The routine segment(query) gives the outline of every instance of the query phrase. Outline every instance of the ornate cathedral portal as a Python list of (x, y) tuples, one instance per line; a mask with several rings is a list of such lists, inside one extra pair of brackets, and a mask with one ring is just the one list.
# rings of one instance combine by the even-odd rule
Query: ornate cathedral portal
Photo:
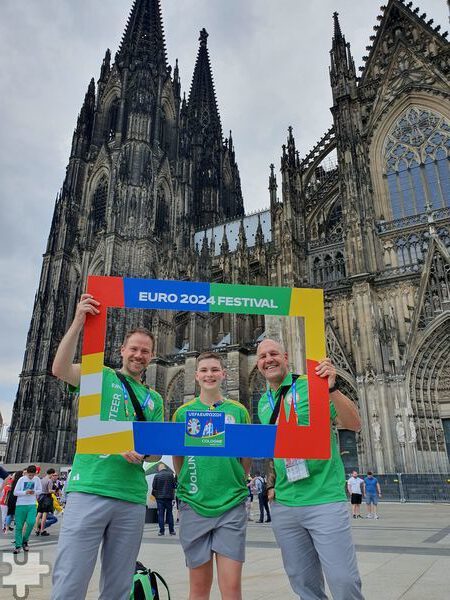
[[(359, 74), (336, 12), (333, 16), (330, 76), (331, 125), (304, 158), (296, 150), (293, 126), (289, 127), (279, 165), (269, 167), (267, 209), (245, 215), (236, 149), (231, 135), (224, 137), (215, 95), (207, 32), (202, 29), (188, 98), (183, 96), (178, 68), (167, 64), (160, 0), (135, 0), (116, 56), (106, 51), (97, 83), (90, 81), (75, 129), (66, 177), (58, 195), (30, 326), (7, 452), (7, 462), (49, 461), (71, 462), (76, 440), (76, 397), (50, 375), (55, 350), (73, 317), (75, 306), (89, 274), (250, 284), (325, 288), (327, 350), (337, 367), (341, 389), (357, 403), (364, 423), (360, 434), (337, 430), (345, 468), (384, 473), (445, 473), (449, 471), (450, 423), (450, 91), (450, 52), (446, 34), (408, 1), (389, 0), (377, 19)], [(281, 335), (289, 351), (300, 330), (257, 316), (156, 312), (110, 312), (106, 362), (115, 366), (124, 332), (130, 325), (145, 324), (155, 333), (157, 358), (147, 371), (147, 381), (165, 397), (166, 418), (197, 392), (192, 378), (197, 352), (209, 348), (224, 355), (228, 373), (225, 394), (244, 403), (256, 421), (257, 402), (266, 385), (256, 369), (255, 344), (266, 335)], [(291, 360), (293, 370), (302, 370), (301, 351)]]

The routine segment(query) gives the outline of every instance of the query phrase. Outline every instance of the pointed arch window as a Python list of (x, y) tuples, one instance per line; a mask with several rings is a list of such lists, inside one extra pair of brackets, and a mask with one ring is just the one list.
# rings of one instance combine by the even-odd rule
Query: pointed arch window
[(111, 104), (108, 114), (107, 129), (107, 140), (111, 141), (115, 138), (117, 130), (118, 125), (119, 109), (119, 100), (117, 97)]
[(160, 125), (159, 123), (160, 128), (159, 135), (160, 147), (166, 152), (168, 148), (168, 126), (166, 114), (164, 110), (165, 109), (161, 109), (160, 116)]
[(336, 253), (335, 261), (336, 279), (340, 279), (345, 277), (346, 275), (345, 260), (343, 255), (340, 251)]
[(334, 203), (328, 215), (326, 223), (326, 240), (329, 241), (341, 240), (343, 235), (342, 214), (342, 206), (339, 200)]
[(334, 280), (334, 269), (333, 260), (331, 256), (330, 255), (326, 255), (324, 259), (324, 268), (323, 272), (324, 276), (323, 279), (325, 282)]
[(252, 423), (256, 424), (260, 423), (258, 412), (258, 404), (261, 397), (265, 392), (267, 388), (267, 384), (265, 380), (259, 372), (255, 369), (253, 373), (253, 377), (250, 377), (250, 397), (251, 413)]
[(444, 245), (448, 248), (450, 248), (450, 236), (449, 232), (447, 228), (440, 228), (438, 231), (438, 235), (442, 241)]
[(166, 196), (163, 189), (159, 188), (157, 195), (157, 198), (155, 214), (155, 235), (160, 236), (168, 231), (169, 225), (169, 214)]
[(186, 352), (189, 346), (189, 313), (181, 313), (176, 316), (174, 321), (175, 331), (175, 352)]
[(322, 268), (321, 259), (318, 257), (316, 257), (313, 262), (313, 279), (314, 283), (320, 283), (322, 280)]
[(414, 233), (408, 236), (401, 236), (395, 240), (395, 245), (397, 254), (398, 264), (401, 267), (411, 265), (420, 265), (424, 260), (428, 248), (430, 236), (428, 232), (424, 232), (416, 234)]
[(384, 173), (391, 205), (393, 218), (397, 219), (425, 212), (428, 204), (435, 209), (450, 206), (450, 123), (439, 114), (419, 107), (411, 107), (398, 119), (387, 137), (384, 150)]
[(106, 176), (103, 176), (99, 182), (93, 195), (92, 208), (92, 218), (94, 229), (94, 233), (105, 227), (106, 223), (106, 210), (108, 191), (108, 184)]

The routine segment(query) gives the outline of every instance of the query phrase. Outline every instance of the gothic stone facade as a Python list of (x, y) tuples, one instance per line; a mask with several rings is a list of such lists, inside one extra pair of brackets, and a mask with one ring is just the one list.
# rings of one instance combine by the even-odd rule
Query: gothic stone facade
[[(49, 374), (55, 350), (70, 322), (88, 274), (293, 286), (317, 286), (325, 288), (328, 352), (337, 365), (342, 388), (358, 403), (364, 428), (356, 437), (340, 431), (342, 450), (352, 458), (346, 464), (380, 472), (440, 473), (449, 471), (445, 432), (450, 423), (450, 167), (450, 53), (446, 35), (410, 3), (392, 0), (382, 10), (359, 75), (335, 13), (331, 54), (332, 125), (304, 159), (297, 153), (292, 128), (282, 149), (280, 187), (272, 164), (269, 179), (269, 209), (245, 216), (232, 137), (224, 139), (216, 101), (205, 30), (200, 31), (199, 48), (188, 98), (182, 97), (178, 68), (167, 65), (159, 0), (135, 0), (120, 47), (112, 64), (108, 49), (96, 84), (91, 80), (75, 129), (67, 173), (57, 200), (27, 343), (22, 374), (15, 404), (7, 460), (13, 462), (33, 460), (66, 462), (72, 459), (76, 434), (76, 398)], [(226, 357), (228, 372), (226, 393), (247, 405), (253, 414), (263, 384), (255, 366), (255, 343), (264, 333), (282, 335), (289, 348), (298, 333), (288, 324), (256, 316), (136, 313), (110, 314), (107, 361), (114, 365), (125, 328), (138, 322), (149, 326), (156, 333), (158, 358), (148, 369), (147, 380), (165, 397), (167, 419), (179, 404), (195, 394), (193, 379), (196, 351), (212, 347)]]

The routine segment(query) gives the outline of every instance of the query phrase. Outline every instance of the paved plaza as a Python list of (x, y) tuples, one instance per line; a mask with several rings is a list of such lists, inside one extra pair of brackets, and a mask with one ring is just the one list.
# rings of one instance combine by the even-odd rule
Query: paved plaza
[[(450, 582), (450, 506), (439, 504), (380, 504), (380, 520), (352, 520), (352, 526), (363, 583), (363, 589), (366, 600), (443, 600), (449, 598)], [(247, 558), (244, 569), (243, 584), (243, 596), (244, 600), (295, 599), (284, 573), (279, 552), (269, 525), (250, 522), (248, 527), (247, 544)], [(161, 573), (169, 583), (173, 600), (183, 600), (187, 598), (187, 572), (184, 566), (183, 554), (177, 538), (157, 536), (157, 526), (149, 523), (145, 528), (143, 541), (139, 558), (144, 564)], [(42, 552), (42, 560), (53, 565), (59, 524), (50, 529), (52, 535), (44, 540), (32, 537), (30, 557), (35, 549)], [(0, 566), (0, 578), (11, 571), (10, 560), (13, 555), (9, 553), (12, 545), (5, 535), (0, 542), (1, 561)], [(41, 588), (31, 587), (29, 598), (33, 600), (47, 600), (50, 596), (50, 578), (46, 576)], [(97, 567), (86, 598), (93, 600), (98, 598), (99, 569)], [(13, 598), (12, 589), (1, 589), (0, 598)], [(220, 596), (215, 585), (211, 598), (219, 600)], [(22, 553), (18, 560), (25, 559)], [(162, 600), (167, 597), (162, 593)]]

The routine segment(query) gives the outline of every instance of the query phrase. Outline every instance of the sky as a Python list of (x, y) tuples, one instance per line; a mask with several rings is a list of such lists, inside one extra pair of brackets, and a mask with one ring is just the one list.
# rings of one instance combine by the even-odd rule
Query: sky
[[(68, 160), (73, 130), (90, 78), (97, 79), (106, 48), (110, 48), (113, 56), (118, 47), (133, 0), (0, 0), (0, 208), (1, 212), (0, 259), (0, 409), (5, 422), (9, 423), (25, 349), (25, 345), (56, 195), (62, 184)], [(204, 26), (209, 34), (208, 45), (224, 135), (232, 129), (246, 212), (267, 208), (269, 164), (273, 162), (279, 172), (281, 148), (286, 139), (288, 126), (292, 125), (297, 148), (302, 158), (331, 125), (331, 92), (328, 73), (333, 26), (332, 13), (338, 11), (342, 30), (351, 48), (357, 66), (361, 65), (380, 6), (380, 0), (276, 0), (161, 0), (168, 61), (173, 65), (178, 57), (182, 88), (188, 94), (198, 48), (198, 33)], [(444, 30), (449, 26), (446, 0), (423, 0), (417, 5)]]

